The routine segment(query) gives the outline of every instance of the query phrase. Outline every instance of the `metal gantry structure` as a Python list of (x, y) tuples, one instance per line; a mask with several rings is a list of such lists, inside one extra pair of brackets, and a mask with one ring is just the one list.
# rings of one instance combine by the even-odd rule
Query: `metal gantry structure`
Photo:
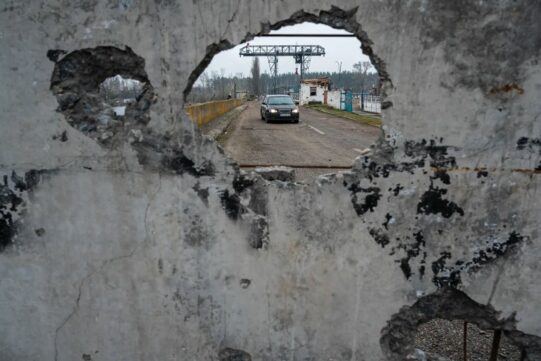
[(300, 65), (300, 79), (302, 80), (304, 75), (308, 70), (310, 63), (310, 58), (313, 56), (325, 56), (325, 50), (322, 46), (316, 45), (250, 45), (248, 44), (239, 50), (239, 56), (252, 56), (250, 57), (266, 56), (268, 61), (270, 70), (272, 77), (273, 92), (276, 92), (277, 87), (278, 61), (278, 57), (283, 56), (291, 56), (295, 58), (295, 63)]

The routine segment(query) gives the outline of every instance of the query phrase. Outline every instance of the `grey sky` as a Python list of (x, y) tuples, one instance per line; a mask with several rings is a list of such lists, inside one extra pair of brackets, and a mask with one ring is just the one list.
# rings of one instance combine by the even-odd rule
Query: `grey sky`
[[(342, 62), (342, 71), (353, 70), (353, 64), (360, 61), (369, 61), (368, 57), (363, 54), (360, 48), (360, 43), (358, 39), (354, 37), (349, 38), (318, 38), (314, 37), (290, 38), (256, 37), (248, 43), (252, 45), (322, 45), (325, 49), (326, 55), (323, 57), (312, 57), (311, 60), (309, 71), (338, 71), (338, 67), (337, 62)], [(210, 75), (213, 71), (221, 74), (223, 68), (225, 76), (234, 75), (242, 72), (244, 76), (249, 76), (252, 59), (252, 57), (239, 57), (239, 49), (247, 43), (244, 43), (226, 51), (223, 51), (215, 56), (209, 65), (206, 70)], [(285, 27), (270, 33), (349, 33), (344, 30), (334, 29), (326, 25), (310, 23), (304, 23)], [(295, 65), (293, 57), (279, 57), (278, 72), (283, 73), (295, 72)], [(266, 57), (260, 57), (260, 63), (261, 73), (269, 72), (268, 63)]]

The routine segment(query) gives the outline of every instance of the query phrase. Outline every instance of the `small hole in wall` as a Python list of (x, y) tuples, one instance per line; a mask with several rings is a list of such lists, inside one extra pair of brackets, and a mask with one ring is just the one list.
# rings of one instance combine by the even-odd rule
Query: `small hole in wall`
[(60, 58), (54, 56), (55, 66), (51, 80), (51, 92), (56, 96), (58, 103), (57, 111), (63, 114), (70, 125), (103, 145), (108, 146), (114, 144), (116, 139), (122, 139), (126, 132), (136, 132), (150, 121), (149, 110), (155, 99), (154, 91), (145, 71), (145, 61), (128, 47), (124, 49), (106, 46), (83, 49), (74, 51)]
[(319, 175), (350, 170), (356, 158), (370, 153), (370, 147), (381, 135), (381, 83), (379, 75), (369, 57), (363, 53), (359, 39), (352, 33), (345, 30), (311, 22), (305, 22), (280, 28), (212, 56), (212, 60), (194, 81), (185, 103), (185, 110), (203, 133), (216, 140), (230, 157), (236, 160), (242, 170), (255, 170), (269, 180), (306, 181)]

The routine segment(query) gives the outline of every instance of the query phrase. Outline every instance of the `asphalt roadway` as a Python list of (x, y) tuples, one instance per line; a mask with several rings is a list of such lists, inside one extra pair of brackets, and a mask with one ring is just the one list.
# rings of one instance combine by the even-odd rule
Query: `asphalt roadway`
[(354, 159), (362, 154), (364, 150), (376, 141), (382, 131), (378, 128), (302, 107), (300, 109), (300, 122), (296, 124), (283, 122), (279, 123), (267, 123), (259, 117), (260, 102), (251, 101), (243, 112), (232, 121), (228, 129), (224, 145), (225, 151), (240, 164), (241, 168), (248, 169), (259, 167), (281, 165), (295, 168), (297, 179), (302, 180), (321, 174), (341, 171), (351, 168)]

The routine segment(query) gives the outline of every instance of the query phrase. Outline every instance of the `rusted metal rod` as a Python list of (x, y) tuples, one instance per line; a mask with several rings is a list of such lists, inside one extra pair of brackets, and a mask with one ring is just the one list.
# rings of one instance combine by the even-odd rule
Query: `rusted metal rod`
[(467, 361), (467, 340), (468, 322), (466, 321), (464, 321), (463, 338), (463, 360), (466, 361)]
[(497, 361), (502, 332), (502, 330), (500, 329), (496, 329), (495, 331), (494, 329), (494, 334), (491, 353), (489, 360), (490, 361)]

